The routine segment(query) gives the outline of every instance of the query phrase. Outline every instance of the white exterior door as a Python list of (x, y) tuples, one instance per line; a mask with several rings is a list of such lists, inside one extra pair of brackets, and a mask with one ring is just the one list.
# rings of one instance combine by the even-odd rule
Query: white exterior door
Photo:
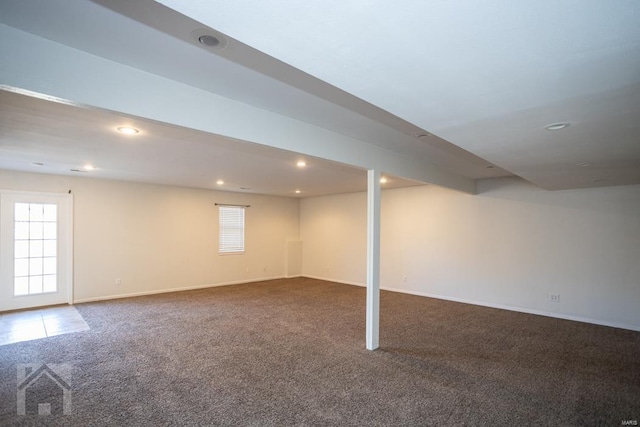
[(72, 196), (68, 194), (34, 193), (7, 191), (0, 191), (0, 311), (11, 310), (72, 302)]

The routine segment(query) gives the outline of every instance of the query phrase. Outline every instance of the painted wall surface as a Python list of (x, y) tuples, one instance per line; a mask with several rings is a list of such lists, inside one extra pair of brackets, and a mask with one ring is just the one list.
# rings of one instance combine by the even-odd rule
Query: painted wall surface
[[(11, 190), (67, 193), (71, 189), (74, 196), (74, 300), (79, 301), (134, 294), (245, 281), (285, 276), (286, 241), (299, 239), (299, 203), (297, 199), (93, 179), (39, 174), (31, 174), (0, 170), (0, 189)], [(242, 255), (218, 255), (218, 214), (215, 202), (252, 205), (246, 212), (246, 252)], [(121, 285), (114, 284), (119, 277)]]
[(306, 198), (301, 200), (300, 210), (301, 238), (303, 242), (303, 264), (302, 275), (355, 284), (364, 284), (366, 280), (366, 236), (367, 202), (366, 192)]
[[(479, 195), (473, 196), (433, 186), (426, 186), (382, 191), (382, 215), (381, 287), (448, 299), (640, 330), (640, 231), (640, 185), (547, 192), (514, 177), (479, 181)], [(303, 275), (359, 284), (366, 282), (366, 193), (302, 199), (301, 204), (301, 237), (304, 243)], [(549, 293), (560, 294), (560, 302), (549, 301)]]
[[(494, 179), (479, 182), (479, 195), (473, 196), (433, 186), (382, 191), (382, 228), (381, 287), (418, 294), (630, 328), (640, 330), (640, 200), (640, 186), (613, 187), (549, 192), (517, 179)], [(65, 193), (71, 189), (74, 195), (74, 300), (79, 301), (286, 276), (288, 264), (296, 274), (301, 259), (302, 275), (364, 285), (366, 273), (366, 193), (295, 199), (73, 177), (0, 171), (1, 189)], [(215, 202), (251, 205), (246, 214), (246, 253), (242, 255), (217, 255), (218, 226)], [(549, 293), (560, 294), (560, 302), (549, 302)], [(302, 252), (289, 253), (292, 241), (298, 250)]]
[(297, 277), (301, 276), (302, 272), (302, 242), (298, 240), (294, 241), (288, 241), (286, 245), (286, 277)]

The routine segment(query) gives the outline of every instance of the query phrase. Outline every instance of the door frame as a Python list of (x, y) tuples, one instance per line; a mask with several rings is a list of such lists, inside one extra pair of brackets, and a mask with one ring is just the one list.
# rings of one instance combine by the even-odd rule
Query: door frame
[[(58, 235), (66, 240), (64, 247), (64, 254), (63, 267), (66, 273), (61, 285), (65, 287), (62, 294), (65, 298), (67, 304), (73, 304), (74, 277), (73, 262), (73, 245), (74, 241), (73, 236), (74, 220), (73, 216), (74, 208), (74, 199), (70, 189), (68, 193), (43, 192), (12, 190), (8, 190), (0, 188), (0, 204), (5, 195), (16, 196), (32, 197), (36, 199), (40, 197), (52, 197), (58, 199), (60, 204), (65, 207), (66, 211), (65, 225), (58, 224)], [(24, 307), (19, 307), (14, 309), (22, 309), (39, 307), (36, 305), (30, 305), (28, 304)], [(13, 307), (7, 310), (0, 307), (0, 312), (14, 310)], [(0, 243), (0, 256), (5, 256), (1, 252), (4, 243)], [(60, 275), (57, 279), (60, 280)]]

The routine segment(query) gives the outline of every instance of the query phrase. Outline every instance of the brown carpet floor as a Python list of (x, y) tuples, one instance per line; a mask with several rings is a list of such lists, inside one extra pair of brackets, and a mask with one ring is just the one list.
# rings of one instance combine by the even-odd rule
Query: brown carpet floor
[[(0, 347), (0, 425), (157, 426), (163, 425), (306, 426), (447, 426), (451, 425), (494, 426), (532, 425), (557, 426), (618, 426), (629, 420), (640, 420), (640, 333), (383, 291), (381, 299), (381, 349), (373, 352), (364, 349), (365, 311), (365, 289), (310, 279), (289, 279), (77, 305), (92, 330)], [(16, 415), (17, 365), (24, 363), (66, 364), (72, 367), (70, 378), (72, 415)]]

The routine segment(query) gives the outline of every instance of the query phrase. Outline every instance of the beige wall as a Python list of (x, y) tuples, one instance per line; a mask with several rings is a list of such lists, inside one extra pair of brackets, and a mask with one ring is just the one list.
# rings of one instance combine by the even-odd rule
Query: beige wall
[(303, 275), (356, 284), (364, 284), (366, 279), (366, 234), (367, 200), (366, 193), (353, 193), (340, 195), (305, 198), (301, 200), (300, 211), (301, 228), (300, 232), (303, 243)]
[[(432, 186), (382, 191), (382, 229), (381, 280), (383, 288), (430, 296), (618, 326), (640, 330), (640, 198), (640, 186), (616, 187), (548, 192), (517, 179), (494, 179), (479, 182), (480, 195), (473, 196)], [(0, 171), (0, 189), (65, 193), (71, 189), (74, 195), (74, 300), (80, 301), (255, 280), (301, 274), (355, 284), (365, 283), (366, 249), (366, 193), (361, 193), (301, 199), (284, 198), (84, 178)], [(246, 254), (220, 256), (217, 252), (217, 212), (214, 202), (248, 204)], [(548, 293), (560, 293), (560, 303), (548, 301)]]
[[(299, 239), (299, 203), (297, 199), (254, 195), (74, 177), (23, 173), (0, 170), (0, 189), (65, 193), (71, 190), (74, 196), (74, 301), (82, 301), (117, 296), (279, 277), (285, 276), (286, 241)], [(242, 255), (217, 255), (218, 229), (216, 202), (225, 203), (251, 204), (246, 213), (246, 253)], [(121, 279), (121, 285), (114, 284), (117, 278)]]
[[(618, 326), (640, 330), (640, 225), (640, 185), (551, 192), (539, 189), (519, 179), (494, 179), (479, 182), (479, 195), (473, 196), (432, 186), (382, 191), (381, 284), (383, 288), (467, 302)], [(357, 194), (309, 198), (301, 200), (301, 236), (304, 246), (303, 275), (360, 284), (366, 281), (366, 194)], [(560, 294), (560, 302), (549, 302), (548, 293)]]

